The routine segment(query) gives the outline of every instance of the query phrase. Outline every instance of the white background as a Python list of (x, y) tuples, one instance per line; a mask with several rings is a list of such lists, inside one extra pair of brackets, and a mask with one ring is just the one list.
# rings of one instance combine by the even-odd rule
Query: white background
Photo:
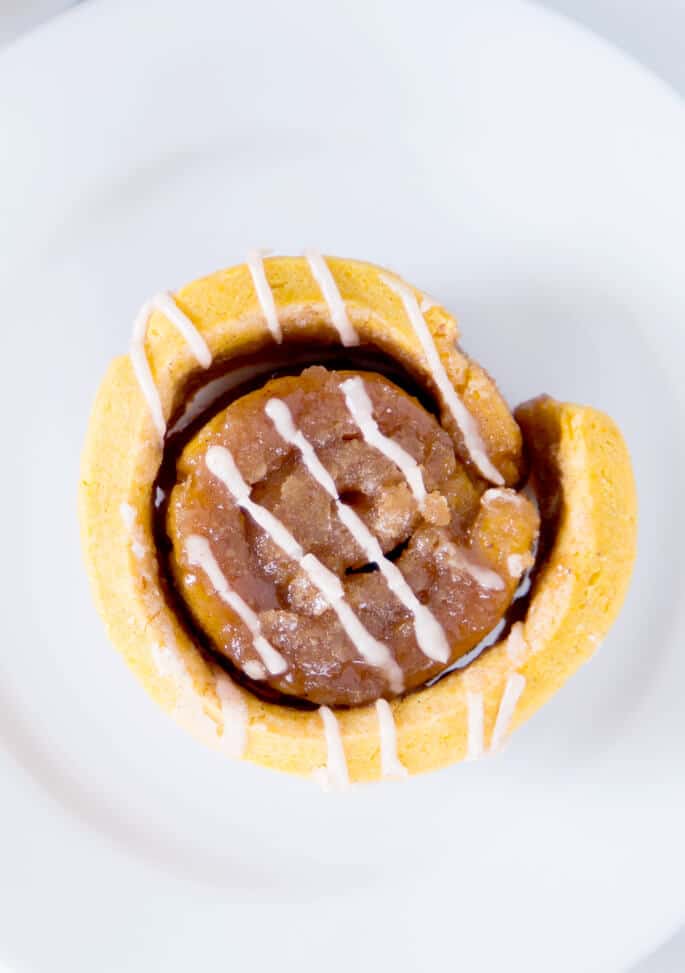
[[(643, 63), (685, 96), (685, 0), (545, 0), (543, 5), (567, 15), (588, 27)], [(18, 36), (72, 5), (71, 0), (0, 0), (0, 46), (9, 43)], [(685, 930), (641, 965), (631, 973), (681, 973), (685, 968)]]

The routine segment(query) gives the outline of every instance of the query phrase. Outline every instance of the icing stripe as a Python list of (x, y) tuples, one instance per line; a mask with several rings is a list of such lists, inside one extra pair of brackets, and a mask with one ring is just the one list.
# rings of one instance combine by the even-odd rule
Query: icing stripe
[(392, 708), (386, 700), (381, 698), (376, 701), (376, 709), (379, 728), (381, 764), (381, 774), (383, 778), (395, 778), (408, 776), (408, 771), (399, 758), (397, 750), (397, 739), (396, 728)]
[(216, 691), (220, 702), (223, 719), (223, 733), (220, 741), (219, 748), (233, 758), (238, 759), (242, 757), (246, 749), (248, 724), (248, 711), (246, 702), (242, 694), (226, 673), (216, 670)]
[(373, 417), (373, 406), (363, 380), (357, 376), (343, 382), (340, 387), (343, 392), (346, 404), (365, 441), (380, 452), (400, 469), (419, 507), (423, 509), (426, 496), (426, 491), (421, 470), (419, 466), (410, 454), (391, 438), (384, 435)]
[(464, 559), (464, 564), (467, 571), (482, 588), (490, 590), (503, 590), (505, 587), (505, 583), (501, 577), (494, 571), (479, 565), (465, 558)]
[(151, 653), (156, 669), (161, 677), (170, 681), (174, 685), (175, 697), (174, 709), (177, 717), (192, 733), (212, 747), (216, 747), (220, 741), (215, 721), (209, 717), (205, 710), (203, 697), (196, 687), (183, 655), (174, 640), (170, 638), (164, 644), (155, 644), (151, 646)]
[(268, 641), (262, 634), (259, 618), (236, 591), (231, 589), (216, 559), (206, 538), (196, 535), (189, 535), (186, 544), (186, 553), (189, 563), (200, 568), (207, 576), (220, 598), (235, 612), (250, 631), (254, 647), (268, 672), (275, 676), (284, 672), (288, 669), (287, 661)]
[(141, 560), (145, 557), (146, 549), (142, 541), (142, 535), (138, 526), (135, 508), (131, 505), (127, 503), (121, 503), (119, 509), (121, 518), (130, 537), (130, 547), (132, 552), (137, 559)]
[(419, 601), (396, 564), (386, 558), (376, 538), (352, 507), (342, 502), (339, 498), (335, 482), (318, 458), (312, 445), (294, 424), (288, 407), (282, 400), (270, 399), (265, 406), (265, 411), (274, 424), (280, 436), (300, 451), (305, 467), (335, 502), (337, 515), (363, 551), (368, 561), (376, 563), (388, 586), (400, 601), (413, 615), (415, 635), (420, 649), (430, 659), (444, 663), (449, 659), (449, 645), (443, 628), (428, 608)]
[(212, 360), (212, 355), (204, 339), (187, 316), (181, 311), (170, 294), (160, 293), (152, 298), (143, 305), (135, 319), (130, 347), (130, 356), (135, 375), (147, 404), (155, 426), (162, 440), (166, 431), (166, 424), (158, 391), (155, 385), (145, 351), (145, 343), (149, 318), (156, 309), (173, 324), (185, 340), (198, 363), (204, 368), (208, 368)]
[(393, 692), (401, 692), (403, 685), (402, 673), (387, 646), (378, 640), (366, 629), (345, 600), (344, 589), (338, 578), (331, 572), (311, 552), (307, 554), (283, 524), (267, 509), (250, 500), (250, 488), (241, 475), (229, 450), (224, 447), (212, 446), (207, 451), (206, 464), (212, 474), (224, 484), (236, 501), (289, 557), (298, 562), (311, 581), (323, 595), (338, 618), (346, 634), (360, 654), (369, 664), (385, 669)]
[(300, 561), (304, 556), (304, 550), (280, 521), (264, 507), (253, 502), (250, 498), (251, 489), (241, 475), (229, 450), (225, 447), (210, 446), (206, 454), (206, 464), (212, 474), (222, 481), (237, 502), (274, 541), (290, 558)]
[(487, 590), (503, 590), (505, 586), (504, 580), (496, 572), (473, 561), (464, 550), (449, 542), (449, 549), (445, 543), (437, 552), (448, 550), (447, 559), (450, 565), (455, 571), (468, 574), (481, 587)]
[(136, 519), (136, 515), (135, 508), (131, 505), (127, 503), (121, 503), (119, 508), (121, 517), (128, 531), (132, 531), (134, 527)]
[(485, 478), (496, 484), (504, 484), (504, 479), (488, 458), (483, 441), (475, 421), (464, 405), (448, 377), (434, 341), (412, 290), (402, 282), (385, 274), (380, 274), (381, 278), (387, 286), (401, 298), (409, 321), (421, 345), (435, 383), (446, 405), (463, 437), (464, 445), (474, 464)]
[(308, 262), (312, 274), (328, 307), (332, 322), (344, 346), (350, 346), (359, 344), (359, 338), (349, 319), (345, 305), (331, 271), (322, 255), (315, 250), (307, 250), (304, 254)]
[(248, 254), (246, 262), (251, 275), (258, 302), (266, 320), (267, 325), (275, 341), (280, 344), (283, 337), (272, 290), (267, 279), (263, 261), (264, 251), (256, 250), (251, 250)]
[(482, 692), (467, 691), (466, 695), (467, 713), (467, 760), (476, 760), (482, 757), (484, 752), (484, 706)]
[(510, 576), (516, 579), (520, 578), (524, 572), (525, 568), (524, 556), (517, 554), (512, 554), (507, 557), (507, 568)]
[(332, 710), (326, 706), (320, 706), (319, 712), (324, 728), (327, 752), (327, 765), (319, 771), (318, 778), (325, 791), (346, 791), (349, 787), (349, 774), (338, 722)]
[(491, 739), (490, 750), (495, 751), (500, 749), (509, 730), (516, 708), (519, 699), (526, 685), (526, 679), (522, 674), (514, 672), (508, 677), (500, 703)]
[(507, 502), (520, 503), (525, 500), (521, 495), (511, 488), (496, 487), (490, 488), (484, 492), (481, 498), (481, 503), (486, 505), (490, 502), (496, 500), (503, 500)]
[(266, 676), (266, 671), (262, 663), (256, 660), (246, 660), (241, 667), (244, 673), (251, 679), (255, 681), (265, 680)]
[(506, 642), (506, 650), (510, 659), (515, 666), (520, 665), (524, 660), (528, 652), (528, 645), (524, 636), (524, 628), (523, 623), (517, 622), (512, 627)]

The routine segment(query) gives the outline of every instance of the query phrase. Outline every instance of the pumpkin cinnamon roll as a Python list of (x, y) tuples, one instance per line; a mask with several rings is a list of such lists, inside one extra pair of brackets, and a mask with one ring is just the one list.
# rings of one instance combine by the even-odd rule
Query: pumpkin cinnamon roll
[(630, 460), (620, 432), (608, 417), (590, 408), (538, 398), (511, 413), (490, 377), (460, 348), (454, 317), (396, 276), (369, 264), (308, 254), (302, 258), (265, 258), (255, 253), (244, 263), (147, 302), (136, 319), (129, 356), (114, 360), (98, 392), (83, 456), (80, 502), (83, 543), (94, 594), (112, 640), (153, 697), (196, 736), (231, 755), (301, 775), (315, 774), (328, 786), (412, 774), (496, 750), (595, 650), (619, 611), (635, 555), (636, 503)]

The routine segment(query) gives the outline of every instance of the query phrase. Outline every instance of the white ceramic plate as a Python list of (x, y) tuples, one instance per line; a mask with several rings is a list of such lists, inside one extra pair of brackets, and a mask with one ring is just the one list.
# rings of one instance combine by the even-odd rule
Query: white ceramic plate
[[(2, 537), (3, 649), (0, 661), (0, 957), (20, 973), (228, 969), (321, 971), (458, 969), (614, 973), (656, 945), (685, 914), (683, 636), (683, 399), (685, 111), (673, 94), (613, 50), (565, 21), (515, 2), (376, 2), (228, 4), (206, 0), (111, 1), (87, 5), (13, 47), (0, 58), (0, 306), (2, 310)], [(297, 252), (306, 245), (391, 265), (459, 313), (467, 347), (495, 374), (512, 402), (542, 391), (603, 407), (619, 420), (633, 451), (641, 502), (640, 556), (628, 604), (601, 652), (516, 738), (503, 757), (338, 797), (203, 750), (151, 704), (107, 642), (91, 604), (80, 560), (75, 508), (79, 452), (90, 402), (109, 358), (126, 348), (131, 317), (147, 295), (240, 260), (251, 244)]]

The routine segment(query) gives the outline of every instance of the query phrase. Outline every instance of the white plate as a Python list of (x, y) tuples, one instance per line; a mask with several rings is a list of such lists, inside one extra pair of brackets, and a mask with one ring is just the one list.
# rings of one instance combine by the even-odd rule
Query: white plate
[[(3, 324), (2, 538), (3, 650), (0, 665), (1, 870), (0, 957), (19, 971), (271, 970), (442, 969), (611, 972), (623, 969), (662, 939), (685, 914), (683, 636), (683, 392), (685, 111), (674, 95), (632, 63), (562, 19), (512, 1), (462, 4), (377, 2), (228, 4), (203, 0), (112, 1), (87, 5), (11, 49), (0, 59), (0, 289)], [(333, 799), (306, 783), (206, 753), (151, 704), (108, 645), (90, 600), (80, 560), (75, 510), (78, 458), (90, 402), (109, 358), (125, 349), (133, 313), (148, 294), (238, 260), (255, 243), (295, 253), (306, 245), (389, 264), (459, 313), (467, 347), (494, 373), (513, 402), (542, 391), (602, 406), (618, 419), (633, 450), (642, 510), (639, 562), (627, 607), (599, 655), (518, 735), (504, 757)]]

